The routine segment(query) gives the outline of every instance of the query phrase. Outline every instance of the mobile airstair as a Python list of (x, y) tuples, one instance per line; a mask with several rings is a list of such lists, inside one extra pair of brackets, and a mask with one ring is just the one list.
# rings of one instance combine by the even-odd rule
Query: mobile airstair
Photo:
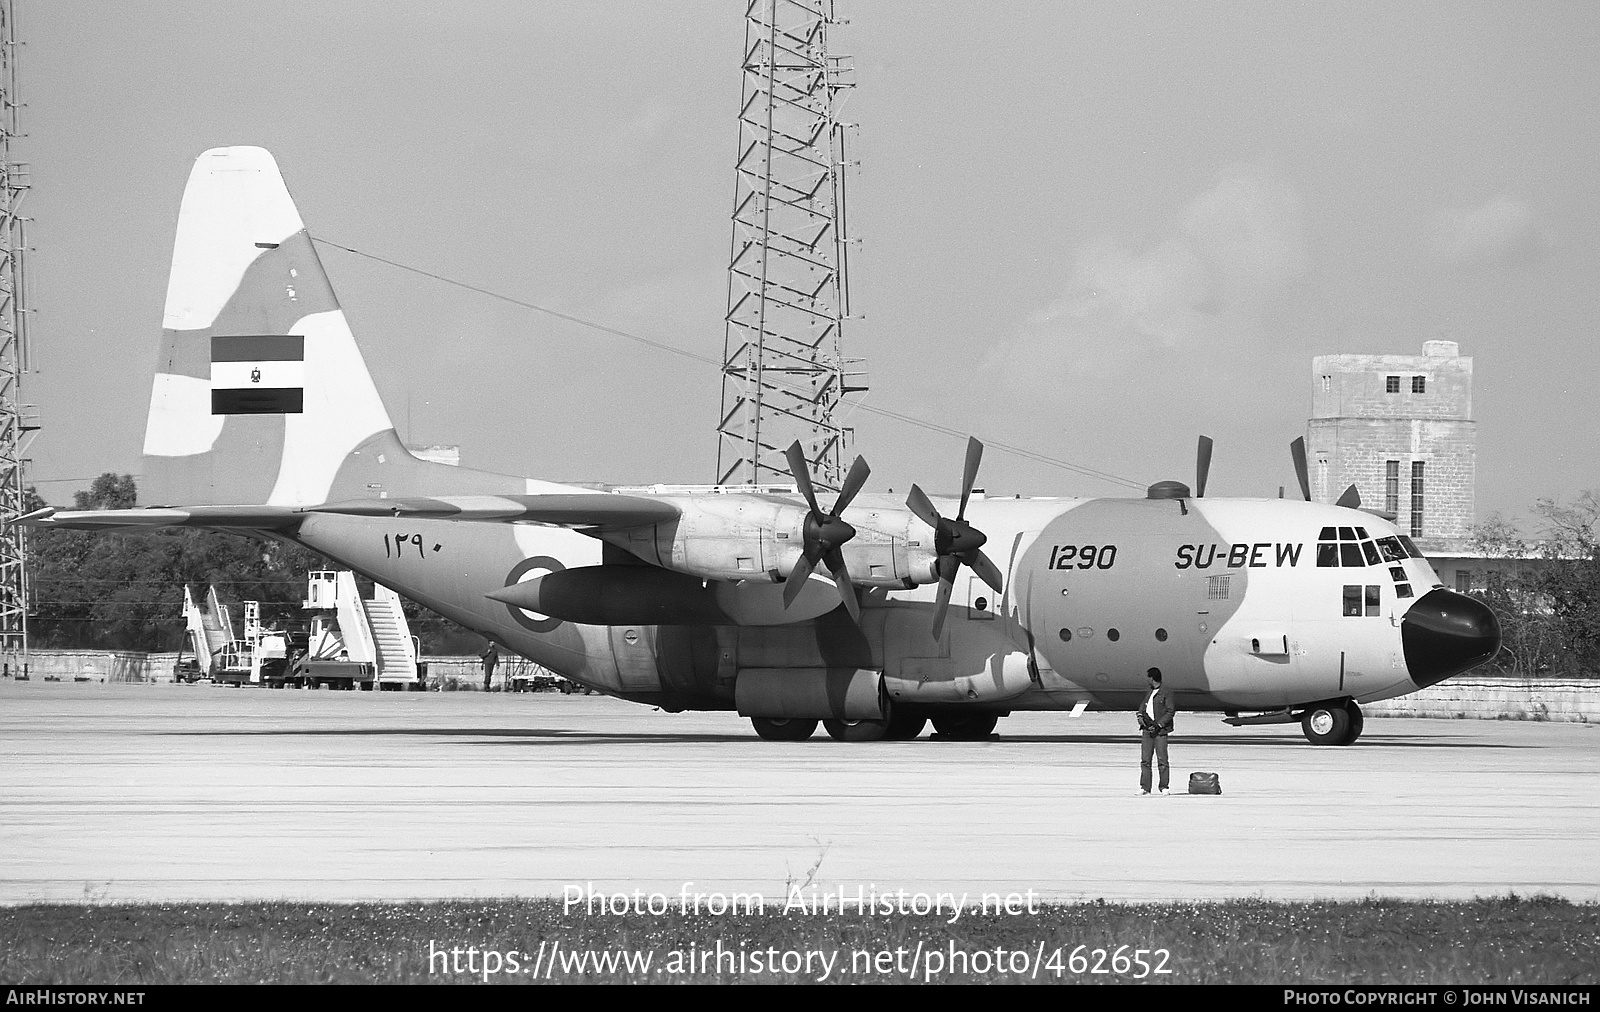
[(376, 583), (372, 600), (362, 600), (353, 573), (346, 571), (313, 571), (308, 576), (307, 595), (303, 605), (312, 615), (307, 650), (291, 672), (293, 680), (310, 688), (419, 689), (424, 687), (427, 666), (418, 659), (418, 642), (410, 633), (398, 593)]

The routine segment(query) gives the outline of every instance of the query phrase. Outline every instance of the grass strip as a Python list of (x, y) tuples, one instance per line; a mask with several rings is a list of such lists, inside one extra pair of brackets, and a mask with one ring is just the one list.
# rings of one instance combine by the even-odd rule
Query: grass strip
[(0, 982), (13, 984), (631, 982), (1010, 982), (1246, 984), (1594, 984), (1600, 974), (1600, 905), (1511, 896), (1460, 902), (1363, 901), (1294, 903), (1242, 900), (1208, 903), (1117, 904), (1100, 901), (1044, 905), (1036, 914), (944, 916), (829, 914), (599, 914), (565, 913), (559, 899), (342, 904), (292, 903), (25, 906), (0, 910)]

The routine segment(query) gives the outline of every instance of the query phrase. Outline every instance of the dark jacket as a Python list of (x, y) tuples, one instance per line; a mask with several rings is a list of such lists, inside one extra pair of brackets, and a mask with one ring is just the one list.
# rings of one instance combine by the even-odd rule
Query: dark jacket
[(1145, 706), (1150, 694), (1141, 699), (1138, 710), (1139, 725), (1142, 733), (1165, 734), (1171, 733), (1176, 710), (1171, 690), (1164, 684), (1156, 688), (1152, 707), (1155, 717), (1153, 721), (1146, 715)]

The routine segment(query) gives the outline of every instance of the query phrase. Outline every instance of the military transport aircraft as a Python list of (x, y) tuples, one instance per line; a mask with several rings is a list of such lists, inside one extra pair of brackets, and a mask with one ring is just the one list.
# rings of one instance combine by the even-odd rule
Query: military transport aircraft
[(274, 159), (260, 147), (207, 150), (194, 165), (181, 206), (145, 439), (140, 491), (150, 506), (120, 511), (40, 511), (19, 519), (31, 525), (117, 531), (164, 527), (223, 529), (300, 543), (583, 685), (665, 710), (737, 710), (764, 739), (804, 740), (821, 721), (835, 740), (915, 738), (930, 719), (943, 738), (984, 738), (1013, 710), (1133, 710), (1142, 701), (1147, 670), (1159, 667), (1182, 710), (1224, 712), (1233, 723), (1300, 723), (1313, 744), (1350, 744), (1363, 729), (1359, 703), (1411, 693), (1491, 658), (1500, 646), (1496, 618), (1481, 602), (1445, 589), (1407, 537), (1348, 493), (1338, 506), (1310, 502), (1302, 442), (1294, 445), (1303, 500), (1205, 498), (1211, 441), (1201, 437), (1196, 486), (1160, 481), (1142, 498), (988, 498), (973, 493), (983, 447), (970, 441), (957, 497), (933, 499), (914, 486), (909, 498), (860, 494), (870, 469), (859, 457), (826, 513), (815, 494), (801, 445), (788, 450), (795, 487), (598, 490), (440, 465), (414, 458), (399, 441)]

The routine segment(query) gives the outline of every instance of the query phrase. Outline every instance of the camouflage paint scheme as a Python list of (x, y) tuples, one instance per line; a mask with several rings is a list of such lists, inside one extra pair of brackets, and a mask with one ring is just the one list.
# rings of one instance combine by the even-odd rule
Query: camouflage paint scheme
[[(740, 671), (826, 671), (830, 688), (867, 671), (894, 705), (930, 713), (1136, 707), (1146, 692), (1146, 671), (1159, 668), (1182, 710), (1269, 711), (1331, 700), (1370, 701), (1416, 690), (1401, 626), (1407, 610), (1440, 582), (1420, 557), (1354, 569), (1316, 565), (1319, 530), (1360, 525), (1374, 539), (1399, 534), (1387, 521), (1358, 510), (1298, 501), (1168, 497), (1105, 499), (973, 499), (966, 518), (987, 535), (987, 553), (1005, 577), (997, 596), (966, 567), (959, 571), (942, 637), (931, 636), (936, 590), (932, 530), (893, 496), (861, 495), (846, 512), (861, 531), (844, 552), (863, 605), (859, 626), (837, 605), (832, 582), (815, 574), (793, 611), (771, 608), (781, 580), (795, 564), (805, 506), (799, 495), (607, 493), (421, 461), (405, 450), (390, 423), (308, 236), (269, 154), (259, 148), (225, 148), (197, 159), (180, 216), (162, 347), (153, 389), (141, 491), (148, 502), (202, 505), (38, 517), (35, 524), (97, 529), (190, 526), (249, 531), (302, 544), (567, 677), (616, 696), (669, 709), (734, 709)], [(543, 574), (601, 565), (659, 567), (734, 589), (756, 604), (748, 621), (693, 625), (585, 625), (554, 619), (485, 596)], [(292, 414), (212, 415), (208, 393), (212, 336), (303, 335), (305, 410)], [(1378, 597), (1357, 616), (1343, 614), (1341, 593), (1355, 580)], [(561, 525), (515, 522), (540, 502), (577, 505), (539, 515), (566, 518)], [(670, 518), (626, 529), (603, 524), (637, 514)], [(936, 500), (941, 516), (957, 513), (954, 501)], [(826, 717), (842, 715), (831, 689)], [(358, 515), (403, 508), (410, 516)]]

